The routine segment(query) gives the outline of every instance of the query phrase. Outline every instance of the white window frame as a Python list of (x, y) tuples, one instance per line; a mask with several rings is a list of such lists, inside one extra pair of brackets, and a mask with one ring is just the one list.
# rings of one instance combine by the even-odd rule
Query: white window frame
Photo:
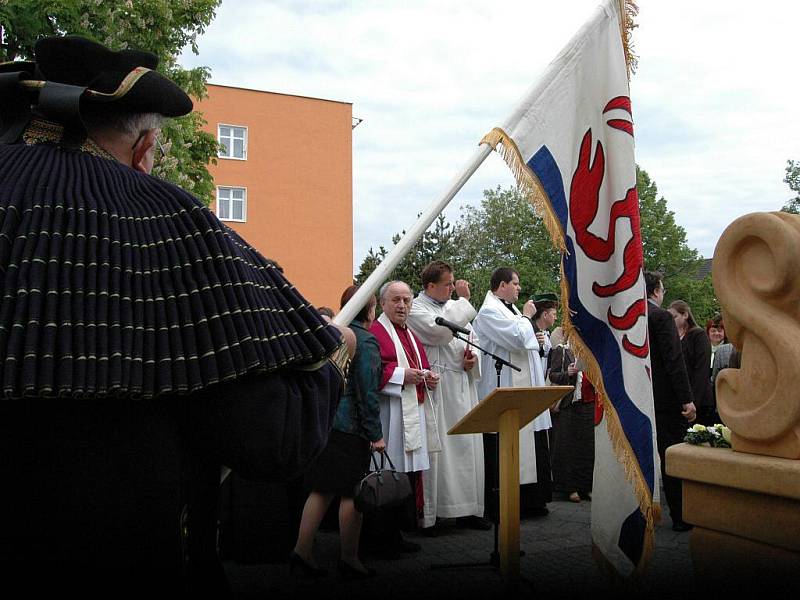
[[(221, 221), (238, 222), (247, 222), (247, 188), (242, 186), (220, 185), (222, 186), (217, 186), (216, 199), (216, 214)], [(237, 219), (230, 217), (222, 217), (220, 209), (220, 190), (243, 190), (242, 209), (242, 219)], [(226, 199), (229, 203), (228, 209), (229, 215), (233, 215), (232, 206), (233, 198), (230, 196)]]
[[(226, 127), (240, 129), (244, 130), (243, 145), (243, 157), (237, 157), (232, 155), (223, 155), (221, 148), (218, 157), (224, 159), (245, 161), (247, 160), (248, 152), (248, 142), (249, 134), (248, 127), (243, 125), (236, 125), (224, 123), (218, 123), (218, 131), (217, 140), (221, 145), (221, 128)], [(233, 150), (233, 131), (230, 131), (232, 135), (228, 138), (230, 142), (229, 149), (232, 154)]]

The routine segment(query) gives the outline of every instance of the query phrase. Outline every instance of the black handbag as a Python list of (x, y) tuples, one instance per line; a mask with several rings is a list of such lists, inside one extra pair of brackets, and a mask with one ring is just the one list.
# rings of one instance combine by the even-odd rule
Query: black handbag
[[(385, 452), (381, 453), (381, 459), (379, 467), (374, 452), (372, 452), (372, 462), (375, 470), (367, 474), (355, 487), (354, 500), (355, 509), (362, 513), (371, 514), (383, 509), (396, 507), (401, 505), (412, 496), (412, 491), (410, 481), (406, 473), (397, 472), (393, 464)], [(389, 467), (384, 466), (387, 461)]]

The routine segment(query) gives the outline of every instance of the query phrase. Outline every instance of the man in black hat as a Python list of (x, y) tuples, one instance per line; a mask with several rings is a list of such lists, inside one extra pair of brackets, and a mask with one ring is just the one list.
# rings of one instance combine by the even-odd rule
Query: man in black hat
[(0, 562), (27, 586), (110, 596), (137, 592), (226, 594), (228, 588), (215, 551), (216, 501), (222, 464), (251, 479), (282, 479), (297, 473), (323, 448), (338, 399), (347, 353), (340, 331), (326, 323), (274, 266), (188, 193), (150, 175), (162, 119), (190, 113), (193, 104), (183, 91), (155, 71), (156, 56), (132, 50), (116, 52), (79, 37), (45, 38), (36, 45), (36, 62), (0, 64), (0, 421), (3, 533), (0, 537)]
[(549, 355), (549, 351), (545, 353), (545, 346), (552, 346), (550, 339), (550, 331), (556, 321), (558, 308), (558, 299), (556, 295), (552, 293), (534, 294), (530, 299), (535, 303), (536, 311), (531, 319), (540, 345), (539, 354), (542, 361), (542, 370), (546, 377), (548, 367)]

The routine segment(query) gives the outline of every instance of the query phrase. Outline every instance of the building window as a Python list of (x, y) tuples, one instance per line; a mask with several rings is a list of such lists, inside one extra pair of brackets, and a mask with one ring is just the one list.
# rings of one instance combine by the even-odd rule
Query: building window
[(221, 146), (219, 150), (219, 157), (226, 158), (243, 160), (247, 160), (247, 127), (227, 125), (220, 124), (218, 127), (218, 141)]
[(247, 193), (246, 188), (236, 187), (217, 187), (217, 215), (220, 220), (229, 221), (245, 222), (247, 213)]

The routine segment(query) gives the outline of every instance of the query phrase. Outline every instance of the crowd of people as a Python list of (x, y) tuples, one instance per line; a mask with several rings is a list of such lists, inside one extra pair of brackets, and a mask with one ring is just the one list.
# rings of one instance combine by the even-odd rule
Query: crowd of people
[[(559, 303), (552, 293), (520, 299), (522, 284), (515, 269), (501, 266), (492, 273), (489, 290), (476, 311), (467, 281), (457, 280), (450, 265), (437, 260), (425, 268), (418, 294), (402, 281), (386, 282), (346, 328), (332, 325), (289, 284), (279, 266), (258, 253), (193, 196), (150, 175), (163, 119), (190, 113), (192, 101), (179, 87), (158, 73), (156, 56), (135, 50), (114, 51), (78, 37), (50, 37), (37, 42), (35, 62), (0, 64), (0, 271), (4, 294), (0, 322), (2, 479), (13, 484), (0, 505), (10, 521), (0, 541), (0, 560), (22, 581), (46, 571), (54, 590), (80, 589), (85, 595), (185, 591), (224, 597), (229, 590), (216, 552), (218, 485), (227, 468), (253, 480), (276, 481), (304, 475), (308, 493), (289, 567), (295, 573), (317, 578), (326, 572), (313, 558), (314, 537), (333, 498), (339, 497), (340, 575), (353, 580), (376, 574), (360, 560), (362, 546), (391, 557), (421, 549), (401, 533), (416, 526), (426, 535), (439, 535), (443, 519), (454, 519), (461, 526), (487, 530), (497, 521), (495, 435), (447, 435), (450, 428), (498, 385), (516, 387), (570, 384), (575, 390), (520, 431), (520, 490), (523, 515), (546, 518), (554, 489), (575, 503), (591, 499), (595, 425), (601, 406), (574, 350), (555, 326)], [(717, 421), (712, 384), (718, 372), (736, 359), (720, 318), (710, 320), (703, 335), (685, 302), (659, 308), (665, 292), (660, 275), (646, 272), (655, 405), (659, 452), (681, 439), (689, 421)], [(409, 505), (366, 521), (354, 505), (353, 493), (374, 452), (384, 453), (414, 486)], [(674, 528), (681, 530), (680, 482), (663, 477)], [(495, 372), (495, 361), (477, 345), (520, 367)], [(349, 286), (340, 299), (343, 306), (357, 290)]]
[[(321, 519), (318, 494), (334, 490), (349, 508), (358, 482), (368, 466), (369, 450), (388, 453), (397, 470), (409, 474), (415, 492), (405, 510), (368, 524), (362, 536), (371, 551), (390, 557), (420, 550), (420, 545), (404, 539), (400, 529), (417, 529), (425, 536), (441, 535), (443, 520), (455, 519), (457, 525), (488, 530), (498, 520), (496, 434), (448, 436), (447, 432), (496, 387), (570, 385), (575, 389), (520, 430), (520, 498), (523, 517), (546, 517), (554, 492), (575, 503), (591, 500), (594, 463), (594, 428), (602, 417), (602, 404), (581, 360), (560, 327), (555, 327), (558, 315), (558, 298), (547, 292), (520, 301), (521, 283), (516, 269), (500, 266), (491, 275), (490, 288), (477, 311), (473, 305), (468, 281), (456, 279), (451, 265), (437, 260), (427, 265), (420, 276), (424, 286), (415, 296), (409, 285), (399, 280), (384, 284), (379, 293), (380, 316), (376, 319), (374, 298), (351, 325), (360, 332), (354, 365), (363, 364), (370, 355), (371, 379), (358, 372), (358, 415), (366, 425), (349, 429), (351, 456), (342, 455), (341, 429), (336, 428), (312, 475), (321, 472), (339, 479), (325, 487), (313, 481), (291, 562), (308, 575), (319, 576), (325, 572), (313, 560), (310, 541)], [(698, 326), (687, 303), (679, 300), (661, 309), (665, 289), (661, 273), (646, 272), (657, 436), (663, 466), (666, 447), (682, 441), (689, 423), (719, 423), (712, 388), (715, 375), (729, 364), (733, 348), (725, 339), (723, 319), (718, 315), (709, 320), (705, 331)], [(349, 578), (371, 577), (375, 573), (361, 562), (348, 540), (356, 540), (339, 510), (343, 557), (338, 569)], [(681, 519), (681, 482), (663, 472), (666, 498), (675, 532), (692, 528)], [(353, 393), (344, 395), (338, 412), (352, 413)], [(498, 369), (492, 353), (519, 367)], [(342, 297), (342, 306), (357, 290), (351, 286)], [(338, 458), (338, 469), (329, 459), (330, 454)]]

